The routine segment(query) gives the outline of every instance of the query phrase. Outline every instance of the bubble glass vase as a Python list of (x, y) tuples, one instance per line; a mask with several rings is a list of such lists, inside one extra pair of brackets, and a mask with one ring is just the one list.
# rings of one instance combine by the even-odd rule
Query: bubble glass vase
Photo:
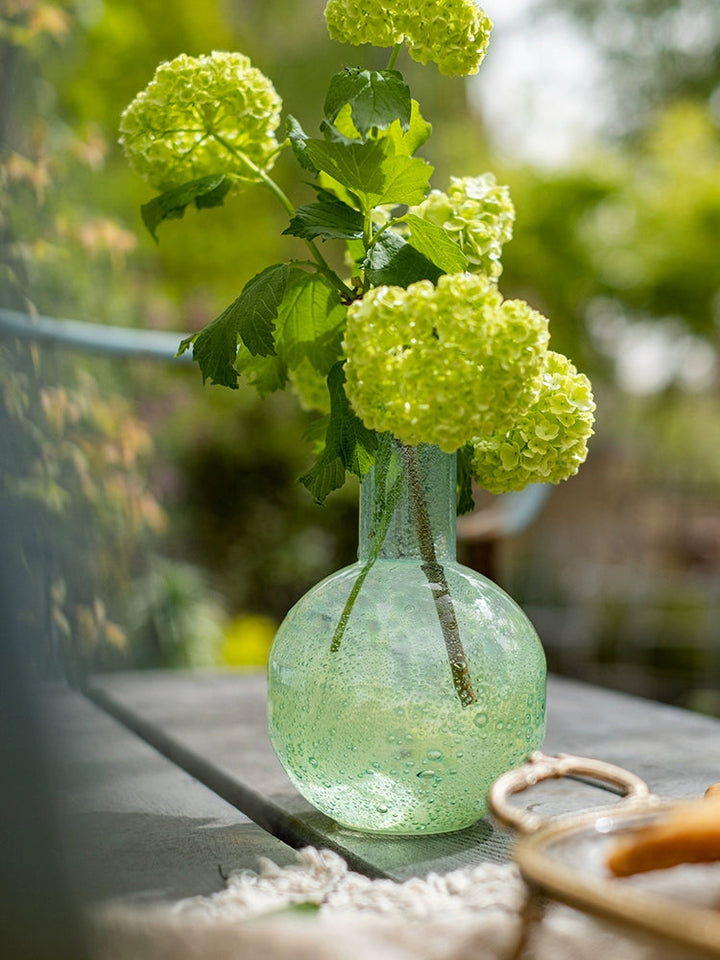
[(394, 834), (440, 833), (467, 827), (485, 814), (488, 788), (497, 775), (522, 762), (543, 741), (546, 673), (544, 654), (534, 628), (517, 604), (493, 582), (455, 561), (456, 457), (427, 444), (412, 448), (384, 438), (374, 466), (361, 484), (359, 561), (315, 585), (290, 611), (276, 634), (269, 656), (269, 733), (275, 751), (294, 785), (314, 806), (345, 827), (355, 830)]

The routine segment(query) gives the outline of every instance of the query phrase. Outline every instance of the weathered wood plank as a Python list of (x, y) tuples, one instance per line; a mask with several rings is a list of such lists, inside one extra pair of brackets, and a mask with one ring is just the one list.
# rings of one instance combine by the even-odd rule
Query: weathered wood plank
[(81, 899), (94, 901), (117, 897), (151, 900), (166, 900), (211, 893), (224, 887), (223, 875), (234, 869), (256, 868), (259, 856), (268, 856), (280, 863), (292, 862), (295, 853), (130, 731), (79, 694), (58, 687), (46, 695), (47, 726), (56, 763), (54, 771), (63, 812), (65, 855)]
[[(158, 672), (97, 677), (91, 682), (91, 696), (156, 747), (266, 829), (293, 846), (312, 844), (339, 850), (355, 868), (371, 875), (385, 875), (400, 879), (433, 871), (443, 872), (483, 860), (502, 860), (508, 857), (509, 835), (484, 820), (465, 831), (416, 839), (366, 836), (343, 830), (304, 801), (293, 788), (274, 755), (265, 730), (265, 680), (263, 674)], [(547, 752), (574, 752), (616, 762), (645, 777), (654, 791), (667, 796), (695, 795), (720, 776), (720, 722), (639, 699), (552, 677), (549, 684)], [(603, 804), (610, 796), (580, 783), (567, 782), (542, 784), (527, 802), (544, 816)]]
[(720, 780), (720, 720), (641, 698), (561, 678), (553, 678), (549, 690), (548, 728), (546, 746), (552, 752), (580, 753), (604, 759), (633, 771), (644, 779), (654, 793), (669, 799), (701, 795), (710, 784)]

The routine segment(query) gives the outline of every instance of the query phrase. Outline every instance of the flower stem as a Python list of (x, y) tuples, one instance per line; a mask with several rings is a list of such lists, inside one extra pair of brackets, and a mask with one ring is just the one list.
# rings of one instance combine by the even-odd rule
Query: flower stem
[(390, 70), (394, 69), (397, 60), (400, 53), (402, 49), (403, 44), (399, 43), (394, 46), (389, 59), (386, 70)]
[(403, 222), (402, 217), (397, 218), (393, 218), (389, 220), (375, 231), (366, 246), (366, 252), (375, 244), (385, 231), (399, 223)]
[[(354, 299), (354, 292), (343, 283), (327, 262), (318, 248), (314, 240), (303, 239), (323, 274), (328, 278), (344, 297)], [(279, 200), (291, 217), (295, 214), (295, 209), (292, 203), (276, 182), (261, 169), (255, 168), (263, 183)]]
[(371, 553), (362, 568), (352, 588), (339, 619), (332, 638), (330, 649), (331, 653), (337, 653), (355, 603), (366, 578), (379, 556), (390, 526), (391, 521), (401, 495), (404, 478), (401, 473), (396, 479), (383, 501), (382, 511)]
[(443, 566), (438, 562), (429, 514), (423, 489), (417, 450), (414, 446), (401, 444), (401, 451), (407, 475), (410, 497), (414, 511), (423, 571), (430, 585), (449, 659), (453, 682), (462, 706), (466, 707), (477, 701), (470, 675), (466, 656), (461, 640), (453, 603)]
[[(260, 180), (265, 187), (270, 190), (286, 211), (292, 217), (296, 211), (292, 203), (282, 189), (268, 174), (249, 159), (243, 152), (238, 150), (230, 143), (216, 133), (213, 133), (214, 138), (227, 150), (244, 163)], [(355, 294), (338, 276), (325, 259), (313, 240), (303, 239), (321, 271), (346, 299), (355, 299)]]
[(354, 583), (337, 624), (331, 641), (330, 652), (336, 654), (339, 650), (342, 639), (354, 606), (363, 584), (366, 578), (377, 558), (372, 555), (366, 562)]

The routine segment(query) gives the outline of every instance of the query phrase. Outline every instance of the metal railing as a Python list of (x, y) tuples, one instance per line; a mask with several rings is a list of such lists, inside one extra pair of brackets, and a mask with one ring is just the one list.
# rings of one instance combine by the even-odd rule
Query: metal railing
[(191, 350), (179, 357), (175, 356), (180, 342), (188, 334), (115, 326), (29, 314), (18, 311), (0, 308), (0, 334), (64, 346), (88, 352), (109, 355), (131, 357), (143, 357), (180, 363), (192, 362)]

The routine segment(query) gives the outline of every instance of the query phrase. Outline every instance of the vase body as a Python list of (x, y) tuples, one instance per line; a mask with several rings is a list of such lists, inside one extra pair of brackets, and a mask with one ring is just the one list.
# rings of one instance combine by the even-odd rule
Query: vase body
[(516, 603), (494, 583), (455, 561), (455, 457), (430, 446), (407, 448), (387, 440), (385, 452), (364, 480), (361, 489), (359, 562), (332, 575), (310, 590), (291, 610), (278, 631), (269, 655), (269, 732), (273, 747), (294, 785), (314, 806), (347, 828), (395, 834), (437, 833), (464, 828), (485, 814), (489, 784), (502, 772), (522, 762), (543, 741), (546, 673), (544, 653), (532, 625)]

